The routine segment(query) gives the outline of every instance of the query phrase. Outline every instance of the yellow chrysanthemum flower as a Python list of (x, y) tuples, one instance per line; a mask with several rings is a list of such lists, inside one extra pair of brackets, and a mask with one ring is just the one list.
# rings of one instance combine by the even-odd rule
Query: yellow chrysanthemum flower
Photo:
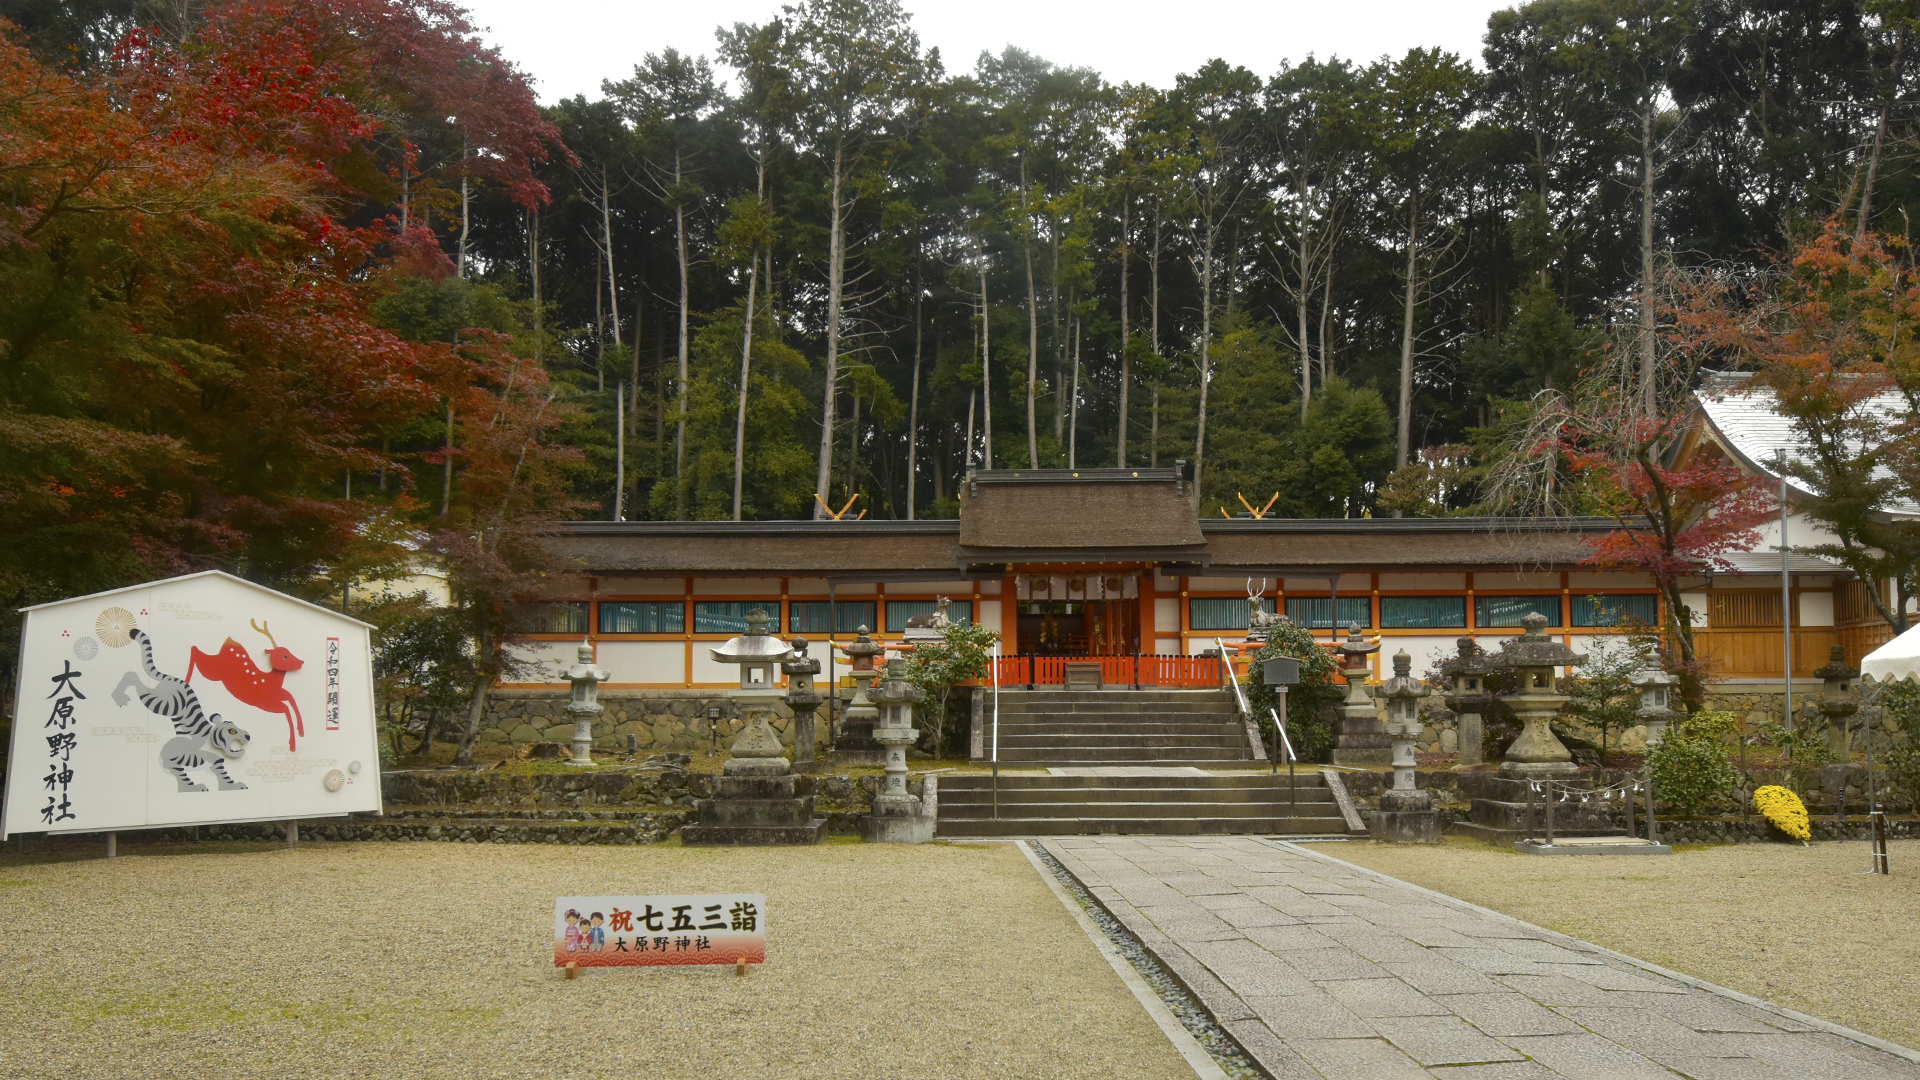
[(1804, 841), (1811, 839), (1809, 816), (1801, 799), (1789, 789), (1778, 785), (1768, 785), (1757, 788), (1752, 794), (1753, 808), (1770, 823), (1791, 837)]

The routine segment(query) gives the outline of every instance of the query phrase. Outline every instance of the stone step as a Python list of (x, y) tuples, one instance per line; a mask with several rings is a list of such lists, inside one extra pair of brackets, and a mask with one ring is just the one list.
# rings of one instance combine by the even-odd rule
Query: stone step
[[(1003, 740), (1009, 736), (1042, 737), (1053, 734), (1111, 734), (1131, 736), (1198, 734), (1216, 734), (1234, 731), (1244, 734), (1244, 724), (1236, 720), (1230, 721), (1200, 720), (1172, 722), (1145, 718), (1120, 720), (1072, 722), (1001, 721), (999, 731)], [(988, 724), (986, 730), (991, 733), (992, 725)]]
[[(1184, 790), (1203, 786), (1212, 790), (1235, 788), (1263, 789), (1288, 783), (1284, 771), (1277, 776), (1266, 773), (1213, 774), (1202, 776), (1178, 773), (1139, 775), (1002, 775), (997, 782), (1001, 792), (1015, 789), (1150, 790), (1169, 789)], [(990, 774), (941, 775), (937, 788), (943, 801), (952, 793), (990, 789), (996, 782)], [(1318, 771), (1304, 768), (1294, 778), (1302, 790), (1309, 786), (1324, 787), (1324, 779)]]
[[(1291, 816), (1297, 812), (1312, 815), (1338, 815), (1337, 804), (1323, 791), (1314, 799), (1308, 791), (1300, 791), (1298, 800), (1289, 800), (1283, 791), (1276, 797), (1270, 792), (1258, 800), (1238, 801), (1201, 798), (1170, 801), (1143, 801), (1136, 799), (1093, 800), (1020, 798), (1004, 791), (998, 801), (999, 814), (1029, 817), (1135, 816), (1142, 817), (1228, 817)], [(973, 819), (991, 816), (995, 804), (990, 797), (984, 800), (970, 800), (949, 805), (944, 797), (938, 810), (941, 819)]]
[(1014, 836), (1105, 835), (1149, 834), (1154, 835), (1347, 835), (1345, 819), (1336, 816), (1250, 818), (1228, 817), (1149, 818), (1090, 817), (1072, 818), (1002, 817), (996, 820), (949, 820), (942, 814), (935, 834), (941, 838)]
[(1109, 713), (1173, 714), (1182, 713), (1211, 713), (1236, 710), (1236, 706), (1231, 700), (1215, 699), (1202, 701), (1141, 702), (1129, 698), (1104, 701), (1076, 699), (1053, 702), (1008, 701), (1003, 693), (999, 708), (1003, 716), (1012, 713), (1038, 715)]
[(1041, 733), (1000, 731), (998, 741), (1003, 751), (1009, 747), (1071, 747), (1113, 745), (1237, 745), (1244, 748), (1248, 740), (1243, 726), (1236, 729), (1222, 726), (1208, 730), (1171, 732), (1153, 731), (1070, 730)]
[(1003, 766), (1010, 763), (1083, 764), (1178, 764), (1198, 762), (1224, 762), (1249, 760), (1246, 746), (1228, 747), (1193, 745), (1154, 745), (1128, 744), (1050, 748), (1000, 748), (999, 759)]

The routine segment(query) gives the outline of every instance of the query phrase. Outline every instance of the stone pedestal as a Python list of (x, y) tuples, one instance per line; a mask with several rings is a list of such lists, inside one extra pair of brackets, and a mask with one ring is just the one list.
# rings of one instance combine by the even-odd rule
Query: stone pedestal
[[(1528, 780), (1505, 778), (1482, 772), (1460, 775), (1461, 792), (1470, 798), (1469, 820), (1449, 826), (1447, 831), (1502, 843), (1545, 835), (1546, 812), (1545, 796), (1536, 794), (1529, 820)], [(1579, 801), (1585, 795), (1577, 789), (1575, 798), (1554, 805), (1554, 832), (1556, 836), (1579, 837), (1621, 835), (1621, 829), (1613, 823), (1613, 814), (1624, 805), (1617, 801)], [(1591, 781), (1575, 781), (1576, 789), (1591, 788)]]
[(1369, 819), (1369, 833), (1374, 840), (1393, 843), (1439, 844), (1442, 832), (1439, 814), (1433, 805), (1431, 792), (1423, 790), (1407, 791), (1388, 790), (1381, 795), (1379, 807)]
[(697, 822), (681, 829), (684, 844), (750, 845), (815, 844), (824, 841), (828, 822), (824, 817), (815, 817), (811, 777), (793, 774), (779, 741), (762, 716), (754, 716), (731, 748), (732, 758), (724, 764), (715, 798), (696, 801)]

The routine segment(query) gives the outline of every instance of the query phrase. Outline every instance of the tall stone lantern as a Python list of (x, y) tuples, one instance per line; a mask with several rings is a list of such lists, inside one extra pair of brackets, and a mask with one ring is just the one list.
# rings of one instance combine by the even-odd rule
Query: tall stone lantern
[(740, 685), (731, 695), (741, 706), (747, 718), (748, 730), (758, 726), (767, 728), (767, 735), (773, 736), (768, 720), (774, 704), (781, 696), (777, 678), (782, 664), (793, 657), (787, 644), (765, 632), (771, 616), (757, 608), (746, 613), (746, 632), (729, 640), (719, 647), (710, 649), (710, 656), (717, 662), (739, 665)]
[(814, 686), (814, 678), (821, 670), (821, 662), (808, 656), (810, 644), (804, 636), (797, 636), (790, 641), (792, 659), (782, 664), (782, 670), (788, 677), (788, 693), (784, 699), (794, 713), (793, 763), (803, 771), (816, 762), (815, 731), (815, 712), (824, 700)]
[(1859, 703), (1851, 692), (1851, 683), (1859, 677), (1859, 671), (1847, 664), (1843, 645), (1833, 645), (1830, 651), (1829, 662), (1812, 673), (1823, 680), (1823, 693), (1816, 707), (1826, 720), (1828, 749), (1837, 762), (1851, 763), (1849, 723), (1851, 717), (1859, 711)]
[(785, 643), (767, 634), (768, 613), (757, 609), (748, 612), (746, 633), (709, 652), (715, 661), (741, 665), (740, 689), (733, 693), (747, 715), (747, 724), (732, 744), (713, 798), (696, 801), (697, 821), (680, 830), (684, 844), (814, 844), (824, 840), (828, 820), (815, 816), (811, 777), (795, 775), (767, 718), (780, 695), (774, 676), (781, 665), (794, 657)]
[(1646, 741), (1649, 748), (1659, 744), (1664, 740), (1667, 724), (1677, 716), (1669, 704), (1671, 689), (1679, 683), (1679, 678), (1654, 665), (1649, 665), (1634, 677), (1632, 683), (1641, 693), (1641, 703), (1636, 714), (1646, 729)]
[(1379, 649), (1379, 644), (1366, 642), (1358, 623), (1350, 625), (1348, 638), (1335, 648), (1343, 657), (1342, 673), (1347, 682), (1347, 695), (1341, 707), (1342, 721), (1336, 748), (1333, 753), (1334, 763), (1346, 765), (1371, 765), (1388, 763), (1391, 759), (1388, 742), (1375, 705), (1367, 693), (1366, 684), (1371, 672), (1368, 656)]
[(1546, 616), (1534, 611), (1522, 619), (1524, 634), (1508, 642), (1494, 660), (1500, 668), (1512, 671), (1517, 675), (1517, 690), (1506, 699), (1524, 726), (1522, 731), (1509, 748), (1499, 774), (1512, 779), (1539, 779), (1570, 775), (1576, 771), (1570, 750), (1551, 732), (1550, 721), (1569, 698), (1557, 690), (1555, 668), (1585, 664), (1587, 656), (1545, 636)]
[(1457, 749), (1459, 765), (1480, 765), (1483, 760), (1483, 716), (1494, 699), (1485, 681), (1495, 669), (1490, 659), (1471, 637), (1462, 637), (1457, 640), (1457, 655), (1443, 662), (1439, 668), (1449, 683), (1443, 701), (1457, 716)]
[(922, 801), (907, 791), (906, 750), (920, 734), (912, 725), (914, 705), (924, 700), (927, 693), (906, 680), (907, 660), (897, 657), (888, 660), (884, 677), (873, 697), (878, 706), (879, 720), (873, 730), (873, 737), (886, 748), (885, 777), (881, 792), (873, 800), (871, 812), (861, 819), (862, 837), (869, 842), (904, 843), (925, 843), (933, 838), (934, 820), (925, 813)]
[(849, 658), (850, 675), (855, 683), (855, 694), (848, 703), (835, 739), (833, 759), (838, 764), (865, 765), (884, 765), (885, 750), (873, 737), (874, 725), (878, 718), (878, 711), (869, 696), (869, 690), (880, 673), (877, 659), (884, 654), (885, 645), (871, 640), (869, 628), (862, 624), (854, 642), (840, 648)]
[(1422, 725), (1419, 715), (1419, 702), (1433, 691), (1423, 682), (1410, 675), (1411, 657), (1402, 649), (1393, 656), (1393, 676), (1372, 689), (1375, 696), (1385, 701), (1388, 714), (1386, 732), (1393, 742), (1394, 787), (1383, 793), (1369, 828), (1375, 839), (1392, 842), (1439, 843), (1440, 837), (1439, 822), (1430, 791), (1416, 789), (1415, 744)]
[(573, 755), (568, 764), (575, 766), (590, 766), (594, 764), (591, 758), (593, 722), (604, 710), (597, 700), (598, 685), (611, 677), (606, 669), (594, 665), (592, 642), (583, 640), (576, 653), (577, 661), (563, 673), (571, 684), (570, 699), (564, 710), (574, 719)]

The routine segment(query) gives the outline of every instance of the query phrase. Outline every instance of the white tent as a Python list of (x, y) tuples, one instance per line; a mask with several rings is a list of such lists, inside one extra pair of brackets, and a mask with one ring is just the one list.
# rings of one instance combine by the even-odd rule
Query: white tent
[(1862, 658), (1861, 673), (1882, 682), (1911, 678), (1920, 680), (1920, 626), (1915, 626)]

